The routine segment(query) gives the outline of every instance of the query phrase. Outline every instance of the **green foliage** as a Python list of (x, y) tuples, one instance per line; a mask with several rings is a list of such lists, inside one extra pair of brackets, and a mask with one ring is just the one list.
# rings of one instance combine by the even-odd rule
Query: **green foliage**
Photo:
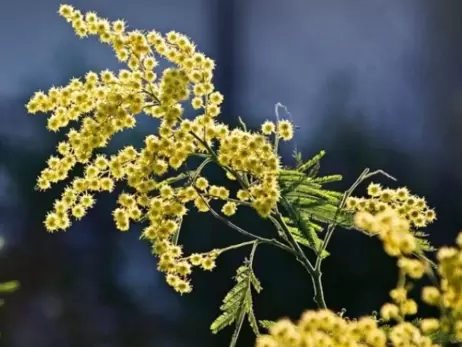
[(0, 283), (0, 293), (9, 293), (13, 292), (19, 288), (19, 282), (17, 281), (10, 281), (6, 282)]
[[(279, 183), (281, 187), (282, 205), (288, 214), (285, 220), (295, 240), (299, 243), (312, 249), (317, 253), (322, 243), (322, 241), (318, 235), (324, 228), (319, 224), (335, 224), (345, 228), (353, 228), (353, 214), (345, 210), (338, 210), (343, 194), (339, 192), (325, 189), (324, 184), (342, 180), (342, 175), (318, 176), (320, 166), (319, 162), (326, 152), (322, 151), (303, 164), (300, 152), (296, 152), (294, 155), (296, 162), (296, 169), (287, 169), (281, 170), (279, 177)], [(325, 250), (321, 256), (325, 258), (328, 254)]]
[[(430, 334), (429, 336), (433, 342), (442, 346), (446, 346), (451, 345), (455, 346), (457, 343), (457, 341), (454, 335), (449, 333), (439, 330), (435, 332)], [(459, 343), (458, 346), (460, 346)]]
[(259, 322), (260, 326), (266, 329), (269, 329), (272, 325), (276, 323), (275, 321), (263, 320), (259, 320)]
[(253, 311), (252, 288), (258, 293), (263, 289), (259, 281), (253, 272), (251, 260), (246, 259), (243, 265), (238, 268), (235, 278), (236, 284), (226, 295), (220, 308), (223, 312), (211, 325), (210, 329), (215, 334), (229, 325), (235, 323), (235, 329), (230, 344), (231, 347), (236, 345), (237, 339), (241, 328), (245, 318), (247, 316), (250, 325), (255, 334), (259, 335), (258, 325)]
[(422, 253), (425, 252), (432, 252), (436, 251), (436, 249), (433, 245), (432, 247), (431, 243), (425, 238), (429, 236), (428, 234), (421, 231), (414, 231), (412, 232), (417, 242), (417, 247), (418, 251)]

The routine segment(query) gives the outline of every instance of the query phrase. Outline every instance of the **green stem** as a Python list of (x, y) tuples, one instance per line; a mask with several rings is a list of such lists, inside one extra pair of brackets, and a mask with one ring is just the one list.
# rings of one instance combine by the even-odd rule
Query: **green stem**
[(250, 245), (252, 245), (258, 242), (258, 240), (251, 240), (253, 241), (248, 241), (233, 245), (220, 249), (219, 249), (215, 251), (219, 253), (217, 254), (221, 254), (225, 252), (243, 247)]
[(252, 204), (248, 202), (239, 200), (238, 199), (228, 198), (222, 198), (214, 195), (202, 193), (205, 197), (218, 199), (229, 202), (233, 202), (240, 205), (251, 206), (252, 206)]
[(329, 224), (324, 240), (321, 246), (320, 252), (318, 253), (315, 265), (315, 270), (320, 270), (321, 266), (322, 260), (321, 254), (326, 250), (328, 245), (337, 225), (336, 218), (337, 220), (338, 215), (344, 207), (347, 199), (348, 199), (356, 188), (365, 180), (373, 176), (378, 174), (382, 174), (387, 177), (391, 179), (396, 181), (396, 179), (387, 173), (382, 170), (377, 170), (369, 173), (369, 168), (366, 168), (357, 179), (353, 184), (343, 195), (340, 203), (335, 214), (333, 219), (333, 223)]
[(278, 212), (274, 217), (276, 221), (281, 228), (285, 235), (295, 254), (297, 260), (303, 265), (305, 269), (310, 275), (312, 279), (314, 292), (314, 300), (318, 307), (323, 309), (327, 307), (324, 296), (321, 278), (322, 274), (320, 270), (315, 269), (299, 245), (294, 238), (287, 225), (283, 219), (281, 214)]
[[(279, 212), (276, 213), (276, 221), (282, 226), (282, 230), (289, 242), (290, 247), (274, 239), (266, 239), (250, 233), (234, 224), (213, 210), (202, 195), (197, 191), (215, 218), (219, 219), (230, 227), (247, 236), (256, 239), (263, 243), (269, 243), (287, 251), (293, 254), (311, 276), (313, 280), (314, 292), (314, 300), (317, 304), (319, 308), (326, 308), (322, 286), (321, 278), (322, 274), (319, 270), (316, 270), (308, 259), (299, 245), (293, 237)], [(208, 144), (193, 132), (190, 133), (207, 149), (213, 160), (221, 166), (225, 170), (233, 175), (244, 189), (248, 187), (248, 183), (243, 180), (240, 175), (236, 173), (233, 169), (219, 164), (218, 156)]]
[(213, 209), (203, 196), (199, 190), (195, 188), (198, 194), (206, 205), (213, 216), (231, 228), (246, 236), (258, 241), (261, 243), (271, 244), (272, 245), (282, 249), (290, 253), (295, 255), (295, 253), (291, 248), (280, 242), (275, 239), (270, 239), (266, 238), (253, 234), (238, 226), (222, 216)]
[[(224, 253), (228, 251), (244, 247), (250, 245), (252, 245), (260, 241), (256, 240), (251, 240), (253, 241), (248, 241), (226, 247), (219, 249), (214, 249), (208, 252), (198, 253), (203, 256), (212, 253), (213, 255), (213, 253), (217, 255)], [(188, 256), (188, 257), (182, 258), (179, 260), (184, 260), (189, 258), (192, 256)]]
[(191, 184), (194, 184), (197, 178), (208, 163), (212, 162), (212, 159), (208, 157), (206, 157), (204, 161), (199, 165), (195, 171), (194, 175), (191, 178)]

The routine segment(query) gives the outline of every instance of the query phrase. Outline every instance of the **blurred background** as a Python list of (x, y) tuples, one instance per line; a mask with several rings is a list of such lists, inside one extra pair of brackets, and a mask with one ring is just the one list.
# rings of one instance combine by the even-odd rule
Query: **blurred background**
[[(255, 128), (265, 119), (274, 119), (274, 106), (278, 101), (287, 106), (298, 127), (294, 142), (281, 147), (285, 164), (293, 164), (291, 154), (295, 146), (307, 158), (324, 148), (328, 155), (322, 160), (321, 174), (343, 173), (344, 181), (332, 187), (344, 191), (366, 167), (384, 170), (399, 179), (397, 183), (379, 180), (393, 187), (404, 185), (417, 194), (425, 196), (438, 213), (438, 220), (428, 230), (433, 245), (451, 244), (462, 225), (462, 142), (460, 134), (462, 127), (462, 3), (457, 0), (436, 1), (364, 0), (351, 1), (273, 0), (73, 0), (67, 2), (84, 11), (92, 10), (112, 20), (124, 18), (132, 28), (180, 31), (190, 36), (202, 51), (216, 60), (216, 86), (225, 96), (222, 119), (235, 126), (239, 115)], [(1, 345), (15, 347), (148, 347), (227, 346), (232, 328), (214, 337), (208, 327), (218, 313), (219, 303), (233, 284), (231, 277), (249, 250), (221, 256), (216, 272), (193, 274), (194, 293), (180, 297), (165, 284), (147, 243), (138, 240), (140, 228), (133, 227), (131, 233), (116, 233), (110, 214), (115, 204), (115, 196), (102, 195), (96, 206), (84, 220), (75, 224), (67, 233), (47, 234), (41, 222), (63, 186), (41, 194), (34, 190), (35, 180), (60, 137), (45, 131), (46, 117), (26, 115), (24, 104), (34, 91), (62, 84), (89, 71), (120, 68), (110, 49), (93, 38), (80, 41), (66, 22), (57, 15), (59, 0), (0, 0), (0, 280), (19, 280), (22, 288), (10, 295), (0, 313)], [(324, 263), (325, 294), (328, 305), (337, 311), (347, 307), (347, 315), (355, 317), (378, 309), (397, 279), (393, 260), (384, 255), (379, 242), (352, 231), (337, 230), (331, 243), (331, 256)], [(276, 250), (262, 246), (257, 253), (254, 268), (265, 289), (255, 300), (257, 318), (273, 320), (284, 315), (296, 319), (304, 309), (313, 307), (311, 280), (295, 260)], [(186, 219), (180, 240), (188, 251), (203, 251), (244, 240), (210, 216), (193, 213)], [(137, 128), (116, 138), (110, 147), (117, 148), (126, 143), (138, 143), (156, 127), (147, 121)], [(252, 215), (243, 213), (236, 217), (237, 223), (255, 231), (268, 227)], [(254, 338), (246, 326), (238, 346), (252, 346)]]

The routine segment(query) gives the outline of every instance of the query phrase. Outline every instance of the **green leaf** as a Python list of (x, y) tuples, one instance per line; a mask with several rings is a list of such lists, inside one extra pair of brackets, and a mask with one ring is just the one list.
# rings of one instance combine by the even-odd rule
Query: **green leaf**
[[(353, 227), (353, 213), (344, 209), (338, 210), (344, 193), (326, 189), (324, 185), (328, 183), (339, 181), (343, 178), (339, 175), (317, 176), (320, 165), (320, 159), (325, 155), (325, 151), (322, 151), (299, 167), (298, 165), (296, 170), (284, 169), (280, 171), (278, 181), (281, 188), (282, 204), (287, 213), (287, 219), (285, 219), (295, 240), (299, 243), (304, 245), (312, 249), (318, 254), (322, 241), (318, 234), (324, 229), (320, 224), (335, 224), (348, 229)], [(329, 254), (325, 252), (321, 255), (325, 257)]]
[(437, 250), (436, 249), (433, 245), (432, 247), (431, 243), (425, 238), (428, 237), (428, 234), (421, 231), (412, 231), (417, 243), (417, 251), (420, 252), (433, 252)]
[(326, 152), (323, 150), (320, 151), (320, 152), (311, 159), (306, 162), (297, 168), (298, 171), (306, 173), (310, 171), (308, 170), (315, 168), (319, 163), (320, 159), (324, 156)]
[(246, 308), (248, 320), (249, 324), (253, 331), (256, 336), (260, 335), (260, 334), (257, 322), (255, 315), (253, 311), (253, 300), (251, 295), (249, 298), (249, 300), (247, 303), (247, 308)]
[(296, 150), (294, 150), (293, 157), (295, 160), (296, 164), (296, 168), (299, 168), (302, 164), (303, 166), (303, 161), (301, 152), (300, 152)]
[(259, 320), (259, 322), (260, 326), (266, 329), (269, 329), (272, 325), (276, 323), (275, 321), (263, 320)]
[(317, 253), (322, 242), (315, 231), (311, 228), (309, 226), (303, 219), (300, 213), (300, 210), (296, 208), (285, 199), (283, 199), (282, 203), (289, 215), (292, 225), (298, 229), (303, 236), (307, 242), (308, 246), (312, 249)]
[(10, 281), (6, 282), (0, 283), (0, 292), (3, 293), (9, 293), (15, 291), (19, 286), (19, 282), (17, 281)]
[(236, 345), (238, 336), (244, 320), (246, 316), (252, 329), (257, 336), (259, 334), (258, 325), (253, 310), (252, 289), (259, 293), (262, 289), (261, 284), (254, 274), (250, 261), (246, 260), (243, 265), (238, 268), (234, 278), (236, 282), (235, 286), (227, 293), (220, 308), (222, 314), (209, 326), (214, 335), (229, 325), (235, 323), (235, 329), (230, 342), (230, 347), (234, 347)]
[[(300, 244), (306, 247), (311, 248), (309, 241), (301, 233), (298, 228), (289, 226), (289, 230), (291, 233), (295, 241)], [(330, 252), (324, 251), (322, 255), (322, 259), (328, 256)], [(317, 248), (318, 250), (321, 245), (321, 240), (318, 241), (320, 242), (316, 244), (316, 250)], [(313, 227), (313, 232), (315, 232), (315, 230)]]

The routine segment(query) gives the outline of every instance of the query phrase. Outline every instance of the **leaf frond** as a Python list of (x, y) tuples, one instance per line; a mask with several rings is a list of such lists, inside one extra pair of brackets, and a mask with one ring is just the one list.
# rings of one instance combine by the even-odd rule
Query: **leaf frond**
[(256, 335), (259, 335), (259, 331), (257, 321), (253, 310), (252, 289), (258, 293), (263, 289), (260, 282), (255, 275), (253, 271), (251, 261), (245, 260), (244, 264), (237, 269), (234, 278), (236, 283), (226, 295), (220, 308), (222, 312), (210, 326), (211, 331), (215, 334), (231, 324), (235, 323), (236, 327), (231, 340), (230, 347), (234, 347), (236, 344), (238, 335), (246, 315), (252, 329)]

